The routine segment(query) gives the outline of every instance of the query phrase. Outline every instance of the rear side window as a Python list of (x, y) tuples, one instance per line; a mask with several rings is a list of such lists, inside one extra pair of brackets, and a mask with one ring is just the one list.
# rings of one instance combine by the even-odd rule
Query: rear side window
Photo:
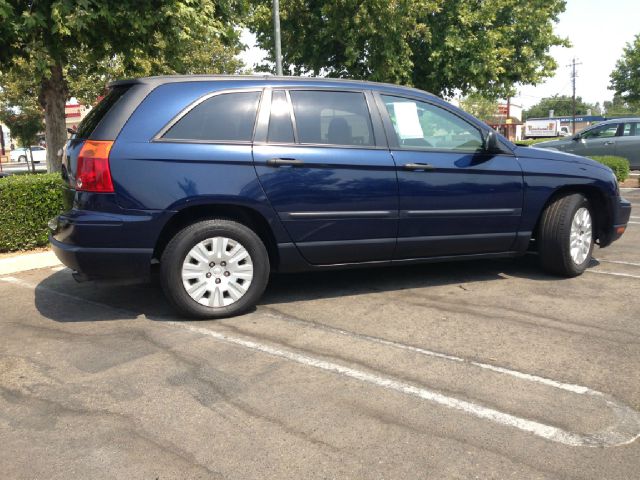
[(622, 136), (640, 136), (640, 123), (625, 123), (623, 129)]
[(364, 94), (359, 92), (309, 91), (290, 91), (290, 95), (293, 106), (299, 143), (314, 144), (324, 144), (354, 146), (374, 146), (374, 139), (369, 112)]
[(89, 138), (89, 137), (106, 114), (122, 97), (130, 87), (130, 85), (111, 88), (105, 97), (94, 107), (90, 110), (79, 126), (76, 133), (76, 138)]
[(252, 141), (253, 132), (258, 105), (261, 92), (239, 92), (216, 95), (205, 100), (194, 107), (181, 118), (164, 134), (162, 138), (175, 140), (214, 141)]

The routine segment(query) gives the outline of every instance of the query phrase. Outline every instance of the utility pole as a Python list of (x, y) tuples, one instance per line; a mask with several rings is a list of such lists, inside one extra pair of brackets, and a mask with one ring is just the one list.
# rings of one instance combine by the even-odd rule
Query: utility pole
[(281, 44), (280, 20), (279, 13), (279, 0), (273, 0), (273, 4), (272, 8), (273, 12), (274, 33), (275, 51), (276, 73), (279, 77), (283, 75), (282, 67)]
[(572, 68), (571, 76), (572, 80), (572, 132), (575, 136), (576, 130), (576, 77), (577, 79), (576, 66), (583, 63), (576, 63), (576, 58), (574, 57), (571, 64), (567, 66)]

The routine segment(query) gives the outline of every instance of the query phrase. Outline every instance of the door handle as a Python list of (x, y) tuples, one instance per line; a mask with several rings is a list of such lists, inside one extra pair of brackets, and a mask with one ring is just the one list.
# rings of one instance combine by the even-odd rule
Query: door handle
[(301, 160), (290, 158), (272, 158), (266, 161), (266, 165), (276, 167), (283, 166), (297, 166), (302, 165), (305, 163)]
[(605, 145), (613, 145), (616, 143), (613, 141), (608, 141), (603, 144)]
[(409, 164), (404, 164), (403, 167), (406, 170), (417, 171), (421, 170), (425, 171), (428, 170), (432, 170), (435, 168), (434, 165), (426, 163), (407, 163)]

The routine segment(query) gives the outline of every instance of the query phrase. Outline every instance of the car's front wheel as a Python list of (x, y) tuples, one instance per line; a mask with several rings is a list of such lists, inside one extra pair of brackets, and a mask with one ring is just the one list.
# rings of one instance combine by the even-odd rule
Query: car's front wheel
[(188, 316), (202, 319), (227, 317), (239, 314), (254, 306), (262, 294), (268, 281), (270, 269), (268, 253), (260, 238), (250, 229), (242, 224), (227, 219), (213, 219), (198, 222), (189, 226), (177, 233), (164, 250), (161, 260), (161, 285), (168, 299), (177, 310)]
[(594, 227), (591, 208), (588, 200), (584, 195), (575, 193), (562, 196), (554, 200), (544, 211), (540, 223), (537, 241), (540, 260), (543, 267), (548, 272), (570, 277), (577, 276), (583, 273), (591, 261), (594, 244)]

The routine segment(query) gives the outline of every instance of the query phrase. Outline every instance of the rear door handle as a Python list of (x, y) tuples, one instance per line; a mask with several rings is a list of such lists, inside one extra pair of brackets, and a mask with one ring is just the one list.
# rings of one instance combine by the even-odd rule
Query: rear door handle
[(402, 166), (406, 170), (417, 171), (421, 170), (425, 171), (428, 170), (432, 170), (435, 168), (434, 165), (426, 163), (409, 163)]
[(301, 160), (290, 158), (272, 158), (266, 161), (266, 165), (276, 167), (283, 166), (297, 166), (302, 165), (305, 163)]

